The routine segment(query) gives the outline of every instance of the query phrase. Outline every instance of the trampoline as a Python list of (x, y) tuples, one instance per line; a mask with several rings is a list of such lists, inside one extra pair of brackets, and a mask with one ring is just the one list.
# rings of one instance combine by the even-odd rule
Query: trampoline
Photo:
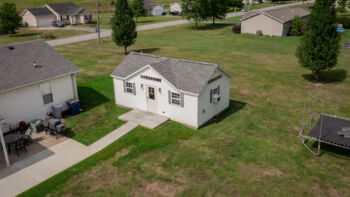
[[(338, 110), (339, 96), (335, 114), (335, 115), (324, 114), (325, 101), (322, 99), (312, 95), (310, 92), (307, 92), (307, 97), (312, 98), (313, 102), (312, 107), (312, 116), (305, 122), (304, 122), (306, 115), (306, 98), (304, 104), (304, 116), (303, 121), (302, 128), (299, 135), (302, 139), (303, 145), (311, 152), (315, 155), (320, 155), (321, 143), (329, 144), (335, 146), (350, 150), (350, 119), (340, 117), (336, 115)], [(307, 140), (313, 140), (318, 142), (317, 152), (311, 149), (306, 143)], [(320, 113), (315, 112), (314, 107), (315, 102), (321, 103), (322, 108)], [(306, 135), (307, 129), (309, 131)]]

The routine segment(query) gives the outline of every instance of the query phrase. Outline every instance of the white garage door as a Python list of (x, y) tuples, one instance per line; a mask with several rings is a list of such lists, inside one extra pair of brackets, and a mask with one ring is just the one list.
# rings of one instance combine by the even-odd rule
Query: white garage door
[(39, 17), (41, 18), (37, 18), (37, 26), (40, 27), (51, 26), (52, 24), (53, 18), (51, 17)]

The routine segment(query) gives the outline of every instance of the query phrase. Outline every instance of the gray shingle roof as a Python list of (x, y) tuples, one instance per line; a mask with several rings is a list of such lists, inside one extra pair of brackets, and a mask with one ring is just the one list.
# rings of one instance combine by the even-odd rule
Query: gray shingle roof
[(214, 73), (219, 66), (217, 64), (192, 61), (175, 59), (168, 58), (145, 54), (131, 52), (113, 72), (111, 76), (117, 77), (124, 78), (130, 75), (144, 67), (144, 66), (149, 65), (154, 69), (160, 74), (176, 88), (179, 90), (188, 92), (196, 94), (199, 94), (207, 83), (210, 78)]
[[(22, 42), (14, 44), (0, 46), (0, 92), (16, 88), (49, 79), (73, 73), (80, 71), (76, 66), (51, 47), (43, 40), (36, 40), (34, 41)], [(34, 60), (39, 67), (37, 68), (34, 67)], [(13, 49), (9, 50), (12, 45)]]
[(245, 20), (256, 15), (261, 14), (265, 14), (269, 16), (274, 18), (282, 23), (284, 23), (293, 20), (295, 16), (304, 17), (310, 15), (310, 13), (306, 10), (302, 8), (297, 8), (283, 7), (285, 8), (280, 8), (264, 11), (250, 11), (245, 14), (242, 19), (243, 20)]
[(46, 8), (27, 8), (27, 10), (35, 16), (49, 16), (54, 14), (48, 9)]
[(56, 3), (50, 4), (52, 3), (46, 4), (49, 6), (56, 12), (60, 15), (79, 15), (83, 13), (86, 14), (91, 14), (91, 11), (88, 10), (84, 8), (78, 6), (74, 3), (73, 2), (70, 2), (66, 3)]

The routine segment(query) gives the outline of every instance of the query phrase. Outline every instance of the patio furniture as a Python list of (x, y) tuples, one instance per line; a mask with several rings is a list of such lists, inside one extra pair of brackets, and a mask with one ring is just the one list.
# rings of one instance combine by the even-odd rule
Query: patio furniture
[(11, 149), (14, 149), (16, 152), (18, 157), (19, 155), (19, 150), (24, 149), (25, 152), (27, 152), (26, 148), (25, 147), (24, 140), (20, 134), (14, 133), (12, 133), (4, 136), (4, 140), (8, 148), (9, 154), (11, 154)]
[(52, 118), (52, 119), (42, 121), (45, 128), (45, 132), (50, 134), (56, 136), (57, 140), (59, 136), (59, 135), (63, 135), (64, 131), (65, 133), (65, 128), (61, 121), (62, 120)]
[(28, 128), (25, 133), (26, 134), (22, 135), (22, 139), (24, 140), (24, 143), (28, 143), (28, 141), (31, 145), (32, 144), (32, 140), (31, 135), (33, 132), (34, 131), (30, 128)]

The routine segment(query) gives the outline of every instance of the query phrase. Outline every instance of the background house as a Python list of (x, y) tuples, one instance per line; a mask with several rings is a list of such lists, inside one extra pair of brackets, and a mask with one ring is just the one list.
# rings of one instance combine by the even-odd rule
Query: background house
[(173, 2), (175, 3), (170, 3), (170, 12), (174, 13), (175, 12), (181, 13), (182, 11), (182, 3), (180, 2)]
[(90, 23), (92, 20), (92, 13), (91, 11), (84, 8), (80, 7), (75, 4), (71, 2), (67, 3), (62, 3), (46, 4), (42, 7), (49, 9), (56, 17), (56, 20), (62, 21), (67, 24), (83, 24)]
[(164, 12), (163, 8), (160, 4), (152, 2), (151, 0), (145, 0), (144, 3), (144, 7), (147, 11), (147, 15), (150, 16), (162, 16), (163, 11)]
[(166, 58), (162, 57), (131, 52), (114, 71), (111, 75), (113, 78), (116, 104), (130, 108), (139, 109), (161, 115), (193, 127), (198, 128), (219, 113), (228, 108), (229, 104), (230, 80), (231, 75), (216, 64)]
[(46, 8), (27, 8), (22, 12), (22, 16), (23, 24), (27, 24), (29, 26), (35, 27), (39, 27), (50, 26), (55, 19), (56, 18), (50, 10)]
[(302, 8), (294, 8), (284, 7), (286, 8), (281, 8), (265, 11), (250, 11), (245, 14), (241, 20), (241, 33), (255, 34), (259, 31), (261, 31), (263, 35), (276, 36), (287, 36), (290, 32), (292, 25), (292, 21), (295, 16), (299, 16), (304, 22), (306, 22), (310, 13), (306, 10)]
[(69, 109), (65, 101), (78, 98), (76, 82), (76, 74), (79, 70), (77, 67), (42, 40), (36, 40), (34, 41), (22, 42), (10, 45), (0, 46), (0, 116), (5, 118), (5, 122), (13, 124), (23, 120), (28, 121), (41, 118), (47, 114), (47, 112), (52, 112), (52, 104), (61, 104), (64, 110)]

